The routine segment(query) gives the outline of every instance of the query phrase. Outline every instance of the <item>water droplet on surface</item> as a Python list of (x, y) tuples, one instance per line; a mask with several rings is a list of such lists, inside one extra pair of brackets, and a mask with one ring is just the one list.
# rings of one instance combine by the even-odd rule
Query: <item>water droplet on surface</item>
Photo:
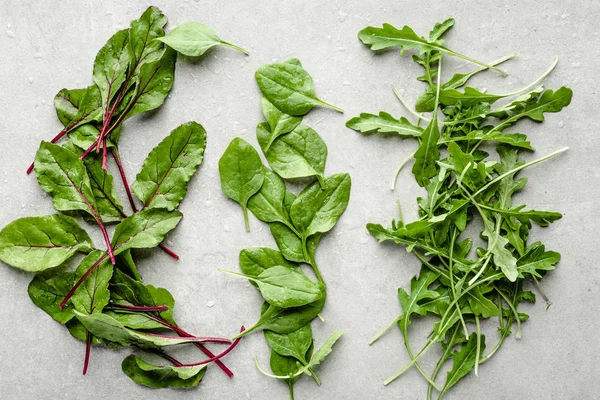
[(29, 77), (28, 80), (28, 81), (30, 84), (34, 82), (34, 78), (33, 77)]
[(208, 301), (206, 304), (206, 306), (210, 308), (211, 306), (212, 308), (215, 304), (215, 301)]
[(39, 59), (43, 58), (43, 54), (39, 52), (36, 52), (33, 57), (35, 58), (33, 59)]
[(9, 30), (7, 30), (6, 33), (7, 36), (12, 39), (13, 38), (15, 38), (15, 33), (13, 31)]
[(559, 121), (558, 125), (560, 129), (561, 128), (564, 128), (565, 124), (565, 122), (563, 121)]

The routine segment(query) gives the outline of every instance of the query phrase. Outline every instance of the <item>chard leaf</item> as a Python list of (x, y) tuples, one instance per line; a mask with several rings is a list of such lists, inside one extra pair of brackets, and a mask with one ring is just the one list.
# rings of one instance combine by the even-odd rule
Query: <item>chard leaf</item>
[[(92, 272), (82, 283), (73, 294), (71, 301), (75, 310), (83, 314), (92, 314), (101, 313), (110, 300), (110, 293), (108, 289), (109, 282), (113, 273), (113, 265), (106, 261), (96, 267)], [(79, 279), (87, 272), (89, 268), (103, 257), (105, 253), (98, 250), (96, 250), (85, 257), (75, 272), (75, 279)]]
[(284, 113), (294, 116), (301, 116), (307, 113), (315, 106), (321, 106), (333, 109), (342, 113), (342, 110), (323, 101), (316, 97), (314, 86), (312, 78), (301, 65), (292, 59), (282, 63), (267, 64), (260, 67), (255, 73), (255, 77), (262, 94), (276, 107)]
[(72, 287), (75, 282), (75, 277), (73, 272), (62, 272), (50, 277), (45, 277), (40, 274), (36, 275), (30, 283), (28, 287), (28, 294), (33, 303), (44, 311), (55, 320), (64, 325), (74, 317), (73, 311), (74, 307), (70, 302), (66, 304), (64, 308), (60, 308), (60, 303)]
[(281, 111), (263, 96), (261, 99), (262, 112), (270, 127), (270, 135), (266, 142), (264, 151), (268, 151), (274, 140), (280, 136), (292, 131), (302, 122), (302, 117), (297, 117), (286, 114)]
[(98, 159), (91, 157), (85, 157), (84, 162), (90, 180), (90, 184), (94, 198), (95, 208), (102, 221), (105, 223), (115, 222), (123, 220), (126, 216), (123, 210), (123, 207), (117, 195), (114, 185), (114, 178), (108, 171), (102, 168), (101, 163)]
[(257, 127), (257, 135), (258, 141), (269, 163), (275, 172), (284, 179), (290, 179), (315, 176), (322, 183), (323, 179), (327, 154), (327, 146), (317, 132), (307, 126), (300, 125), (291, 132), (276, 139), (267, 150), (268, 141), (271, 134), (269, 131), (269, 124), (262, 122)]
[(377, 115), (366, 113), (361, 113), (359, 117), (355, 117), (346, 122), (346, 127), (365, 134), (374, 132), (385, 133), (389, 133), (404, 137), (418, 137), (422, 135), (423, 129), (410, 123), (406, 118), (402, 117), (398, 119), (393, 118), (390, 114), (382, 111)]
[(140, 68), (143, 64), (152, 63), (159, 59), (164, 49), (164, 45), (154, 39), (165, 36), (164, 27), (167, 22), (167, 18), (157, 7), (151, 6), (146, 9), (139, 19), (131, 22), (128, 34), (129, 38), (127, 49), (129, 53), (129, 60), (132, 74), (137, 74)]
[(120, 254), (129, 249), (136, 248), (152, 248), (158, 246), (163, 240), (166, 234), (172, 230), (179, 222), (183, 216), (178, 210), (169, 211), (162, 209), (147, 209), (138, 212), (127, 218), (117, 225), (113, 236), (112, 243), (115, 255)]
[(78, 252), (88, 253), (93, 248), (93, 244), (87, 233), (77, 224), (76, 219), (60, 214), (46, 216), (21, 218), (12, 222), (0, 231), (0, 260), (14, 267), (31, 272), (40, 271), (58, 266)]
[(124, 29), (119, 31), (111, 37), (105, 45), (98, 53), (94, 62), (93, 73), (93, 78), (100, 91), (102, 100), (103, 112), (104, 117), (107, 117), (109, 110), (109, 106), (117, 94), (127, 78), (127, 71), (129, 67), (130, 60), (128, 48), (129, 38), (129, 29)]
[(202, 342), (203, 338), (185, 337), (187, 338), (173, 336), (157, 335), (134, 330), (125, 327), (119, 322), (106, 314), (90, 314), (88, 315), (74, 311), (76, 317), (90, 333), (99, 338), (125, 346), (134, 345), (143, 348), (158, 348), (173, 345)]
[(38, 181), (43, 190), (51, 196), (56, 209), (60, 211), (72, 211), (77, 210), (84, 211), (94, 216), (95, 212), (94, 207), (94, 195), (91, 187), (90, 180), (82, 160), (74, 153), (60, 146), (46, 142), (42, 142), (36, 156), (35, 165), (35, 170)]
[(304, 242), (309, 236), (319, 233), (325, 233), (332, 229), (347, 207), (350, 196), (351, 183), (350, 176), (345, 173), (331, 175), (325, 179), (322, 187), (316, 182), (305, 188), (298, 196), (293, 203), (290, 212), (290, 216), (294, 225), (300, 233)]
[(213, 47), (219, 45), (221, 45), (235, 49), (244, 53), (249, 54), (246, 50), (227, 42), (223, 41), (218, 37), (213, 29), (208, 26), (195, 22), (187, 22), (177, 26), (165, 36), (157, 39), (163, 42), (181, 54), (188, 56), (200, 56)]
[(152, 388), (191, 388), (196, 386), (200, 383), (206, 372), (207, 365), (202, 365), (190, 367), (157, 366), (149, 363), (134, 355), (130, 355), (123, 360), (122, 365), (122, 369), (125, 374), (132, 379), (135, 383)]
[(251, 145), (241, 138), (235, 138), (229, 145), (219, 161), (219, 170), (222, 189), (225, 195), (240, 204), (243, 210), (246, 228), (249, 232), (249, 226), (247, 214), (247, 204), (249, 199), (261, 189), (264, 179), (264, 168), (257, 152)]
[(177, 208), (187, 192), (187, 184), (202, 162), (206, 145), (206, 132), (200, 124), (193, 122), (188, 122), (175, 129), (157, 146), (152, 150), (146, 159), (141, 170), (132, 186), (133, 193), (143, 202), (145, 208), (164, 208), (171, 211)]

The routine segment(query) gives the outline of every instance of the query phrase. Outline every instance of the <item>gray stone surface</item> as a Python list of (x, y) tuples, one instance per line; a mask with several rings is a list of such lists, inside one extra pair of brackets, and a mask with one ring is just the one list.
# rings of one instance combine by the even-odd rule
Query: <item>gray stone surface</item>
[[(176, 126), (191, 119), (202, 123), (208, 132), (207, 156), (181, 208), (186, 218), (167, 240), (182, 257), (177, 264), (159, 251), (139, 263), (146, 281), (170, 289), (177, 301), (176, 317), (186, 329), (203, 334), (232, 335), (242, 324), (251, 325), (257, 317), (261, 299), (248, 283), (217, 272), (217, 268), (237, 269), (237, 251), (249, 246), (275, 246), (264, 224), (252, 218), (250, 235), (244, 231), (240, 208), (221, 194), (216, 162), (231, 139), (239, 135), (256, 145), (254, 127), (262, 119), (253, 72), (262, 64), (297, 56), (314, 78), (318, 96), (347, 110), (343, 115), (319, 108), (304, 119), (322, 135), (329, 148), (327, 173), (349, 171), (353, 178), (351, 205), (334, 230), (323, 239), (317, 257), (330, 288), (323, 322), (313, 323), (317, 344), (337, 328), (346, 331), (342, 340), (319, 372), (324, 384), (319, 388), (309, 379), (302, 379), (296, 386), (297, 399), (423, 399), (427, 384), (414, 370), (386, 388), (381, 381), (408, 360), (396, 330), (370, 348), (366, 341), (400, 312), (395, 290), (408, 284), (419, 265), (399, 247), (378, 245), (363, 228), (368, 220), (386, 223), (396, 214), (395, 199), (401, 199), (409, 218), (416, 215), (414, 198), (422, 192), (407, 171), (402, 172), (396, 192), (389, 191), (389, 180), (397, 164), (415, 149), (413, 142), (360, 135), (343, 127), (346, 120), (362, 111), (407, 115), (389, 89), (394, 84), (412, 101), (423, 88), (414, 78), (421, 72), (408, 58), (400, 58), (395, 51), (376, 56), (356, 39), (357, 32), (367, 25), (408, 24), (423, 35), (437, 22), (453, 15), (457, 26), (448, 36), (449, 45), (478, 59), (492, 60), (517, 51), (521, 56), (505, 65), (511, 74), (506, 80), (488, 73), (475, 83), (505, 93), (530, 83), (559, 55), (561, 62), (547, 81), (547, 87), (571, 86), (575, 93), (572, 105), (558, 115), (548, 115), (545, 124), (522, 123), (518, 129), (529, 134), (539, 156), (568, 145), (569, 152), (525, 172), (531, 183), (519, 197), (533, 207), (562, 210), (565, 217), (546, 230), (535, 229), (533, 235), (564, 256), (559, 268), (544, 280), (544, 288), (554, 303), (547, 312), (542, 302), (525, 310), (532, 318), (524, 324), (522, 340), (511, 337), (491, 361), (481, 366), (479, 377), (470, 375), (446, 396), (450, 399), (593, 399), (600, 390), (597, 337), (600, 309), (600, 279), (595, 252), (598, 245), (598, 170), (597, 107), (598, 26), (593, 18), (600, 13), (599, 3), (556, 0), (542, 2), (400, 1), (176, 1), (155, 0), (174, 26), (185, 21), (199, 21), (214, 27), (221, 37), (249, 49), (250, 57), (221, 47), (198, 61), (179, 57), (173, 95), (158, 112), (126, 122), (120, 147), (127, 172), (132, 180), (148, 151)], [(24, 172), (41, 140), (48, 139), (61, 129), (51, 103), (58, 89), (90, 85), (94, 56), (110, 35), (140, 15), (149, 1), (62, 1), (0, 0), (0, 111), (0, 227), (19, 217), (53, 213), (51, 202)], [(0, 267), (0, 399), (195, 399), (266, 399), (287, 397), (287, 386), (261, 376), (252, 362), (255, 355), (268, 366), (268, 349), (261, 334), (249, 335), (225, 361), (237, 375), (231, 381), (213, 365), (201, 387), (191, 391), (151, 390), (133, 384), (120, 370), (121, 360), (131, 351), (94, 348), (87, 377), (81, 375), (84, 346), (32, 304), (25, 289), (32, 276), (4, 266)], [(448, 75), (466, 64), (453, 59), (445, 64)], [(430, 370), (436, 361), (427, 357), (423, 365)], [(415, 324), (416, 343), (420, 328)]]

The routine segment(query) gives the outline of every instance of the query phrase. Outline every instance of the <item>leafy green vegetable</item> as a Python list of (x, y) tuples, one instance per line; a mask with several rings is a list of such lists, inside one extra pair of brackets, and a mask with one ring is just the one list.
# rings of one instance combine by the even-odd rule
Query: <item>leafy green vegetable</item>
[(247, 206), (249, 199), (261, 189), (264, 179), (263, 166), (259, 156), (255, 149), (248, 143), (240, 138), (235, 138), (229, 145), (219, 161), (219, 169), (222, 189), (225, 195), (241, 205), (244, 215), (244, 219), (247, 231), (249, 231), (249, 224), (247, 212)]
[(177, 208), (187, 191), (187, 184), (202, 162), (206, 144), (206, 132), (202, 126), (195, 122), (189, 122), (178, 127), (157, 146), (151, 151), (135, 181), (132, 185), (133, 192), (142, 202), (146, 208), (164, 208), (171, 210)]
[[(334, 340), (314, 355), (311, 322), (322, 311), (326, 298), (325, 282), (316, 262), (315, 252), (322, 235), (332, 229), (346, 209), (349, 199), (351, 182), (348, 174), (325, 175), (327, 146), (317, 132), (301, 123), (302, 117), (316, 105), (330, 106), (316, 97), (312, 79), (296, 58), (282, 63), (265, 65), (257, 70), (255, 76), (263, 95), (261, 106), (266, 122), (259, 123), (256, 130), (258, 142), (272, 170), (263, 166), (257, 153), (249, 144), (239, 138), (233, 140), (222, 157), (219, 165), (223, 190), (226, 195), (240, 203), (245, 213), (245, 204), (259, 220), (269, 223), (270, 230), (280, 251), (266, 248), (243, 249), (240, 253), (240, 268), (244, 274), (230, 273), (247, 278), (261, 293), (264, 300), (260, 318), (253, 326), (237, 335), (236, 339), (261, 329), (271, 350), (270, 365), (276, 375), (264, 374), (284, 381), (288, 386), (292, 399), (294, 384), (304, 372), (311, 376), (319, 386), (321, 381), (311, 368), (323, 360), (331, 350)], [(286, 189), (286, 181), (315, 176), (316, 181), (304, 188), (298, 196)], [(318, 281), (310, 280), (297, 263), (309, 264)]]
[[(419, 52), (412, 59), (425, 70), (418, 80), (426, 83), (425, 93), (419, 96), (414, 111), (394, 88), (395, 93), (404, 106), (418, 118), (415, 124), (402, 117), (398, 120), (383, 112), (378, 115), (363, 114), (348, 121), (347, 126), (361, 133), (380, 132), (414, 137), (418, 143), (418, 150), (398, 167), (394, 182), (403, 166), (414, 157), (412, 172), (417, 183), (425, 189), (426, 196), (417, 198), (418, 220), (405, 222), (402, 215), (387, 228), (370, 222), (366, 228), (379, 242), (390, 241), (401, 244), (421, 262), (421, 272), (410, 281), (410, 292), (399, 287), (398, 294), (402, 312), (393, 322), (373, 339), (372, 344), (396, 325), (400, 328), (410, 361), (384, 382), (389, 384), (414, 366), (429, 383), (427, 399), (432, 398), (433, 390), (439, 391), (439, 399), (470, 372), (492, 357), (511, 333), (513, 325), (517, 325), (516, 338), (521, 337), (521, 322), (529, 318), (519, 311), (519, 303), (536, 300), (533, 293), (523, 290), (524, 281), (532, 279), (539, 287), (539, 280), (559, 262), (560, 254), (547, 250), (540, 241), (529, 244), (532, 222), (544, 227), (561, 218), (561, 213), (550, 211), (526, 210), (524, 205), (513, 205), (513, 196), (525, 187), (528, 179), (515, 177), (521, 170), (555, 156), (566, 148), (526, 163), (519, 159), (519, 150), (534, 151), (526, 134), (504, 132), (525, 117), (542, 123), (547, 112), (559, 112), (571, 102), (572, 90), (563, 87), (555, 91), (542, 89), (540, 83), (556, 64), (532, 84), (522, 90), (506, 94), (487, 93), (481, 89), (465, 86), (472, 77), (488, 69), (498, 70), (495, 66), (515, 56), (508, 56), (489, 64), (473, 60), (444, 46), (442, 37), (454, 24), (453, 18), (435, 25), (427, 40), (405, 25), (400, 31), (387, 23), (381, 28), (368, 27), (359, 32), (359, 39), (374, 50), (396, 47), (402, 51), (415, 49)], [(417, 317), (433, 318), (432, 330), (424, 347), (417, 352), (411, 350), (410, 326)], [(449, 55), (479, 64), (482, 68), (454, 75), (446, 82), (442, 82), (442, 61)], [(485, 339), (481, 319), (498, 318), (500, 339), (494, 348), (485, 356)], [(433, 371), (428, 373), (419, 364), (421, 357), (439, 343), (442, 353)], [(473, 221), (482, 221), (480, 236), (488, 245), (473, 250)], [(449, 360), (453, 362), (443, 386), (437, 386), (436, 378)], [(483, 144), (496, 150), (499, 157), (493, 158), (479, 147)], [(278, 225), (276, 229), (282, 238), (288, 238), (284, 227)], [(493, 110), (492, 105), (504, 98), (508, 103)], [(428, 121), (425, 129), (418, 128), (421, 120)], [(292, 247), (289, 240), (281, 240), (285, 248)], [(287, 380), (304, 371), (299, 367)]]
[(176, 27), (167, 35), (155, 39), (163, 42), (180, 53), (187, 56), (200, 56), (214, 46), (221, 45), (235, 49), (242, 52), (247, 55), (247, 51), (230, 43), (223, 41), (218, 37), (212, 28), (197, 22), (186, 22)]
[(40, 271), (58, 266), (78, 252), (88, 252), (93, 248), (93, 244), (86, 231), (81, 228), (75, 219), (61, 214), (54, 214), (49, 216), (21, 218), (12, 222), (0, 231), (0, 260), (14, 267), (29, 271)]
[(312, 78), (300, 64), (297, 60), (293, 59), (282, 63), (276, 63), (264, 65), (256, 71), (255, 77), (259, 87), (264, 97), (276, 107), (284, 113), (294, 116), (301, 116), (306, 114), (315, 106), (323, 106), (341, 112), (344, 110), (325, 102), (316, 97), (314, 86)]
[(203, 378), (206, 372), (206, 365), (202, 365), (190, 367), (157, 366), (149, 363), (134, 355), (130, 355), (123, 360), (122, 365), (122, 371), (135, 382), (142, 385), (152, 388), (189, 388), (197, 386)]

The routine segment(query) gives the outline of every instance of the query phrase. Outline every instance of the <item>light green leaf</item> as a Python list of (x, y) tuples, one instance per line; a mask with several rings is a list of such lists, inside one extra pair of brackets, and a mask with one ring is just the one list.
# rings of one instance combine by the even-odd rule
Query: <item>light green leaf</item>
[(437, 120), (433, 118), (421, 136), (421, 142), (414, 156), (415, 160), (412, 171), (418, 184), (421, 186), (425, 185), (426, 181), (436, 175), (437, 171), (436, 162), (440, 157), (440, 153), (437, 144), (440, 138), (440, 133)]
[(289, 224), (287, 213), (284, 209), (283, 203), (286, 192), (285, 184), (279, 175), (266, 168), (263, 169), (264, 180), (260, 190), (249, 199), (248, 204), (248, 209), (260, 220), (266, 222), (279, 222)]
[(93, 244), (87, 233), (78, 225), (75, 219), (61, 214), (48, 215), (50, 216), (20, 218), (12, 222), (0, 231), (0, 260), (14, 267), (27, 271), (40, 271), (58, 266), (79, 251), (88, 253), (93, 248)]
[(103, 113), (105, 117), (112, 99), (116, 96), (127, 77), (126, 73), (129, 67), (130, 58), (128, 49), (129, 35), (129, 29), (124, 29), (119, 31), (111, 37), (105, 45), (98, 53), (94, 62), (93, 73), (93, 78), (100, 91), (102, 100), (103, 109)]
[[(76, 311), (85, 314), (90, 314), (101, 313), (110, 300), (110, 293), (108, 289), (109, 283), (113, 273), (113, 266), (106, 260), (97, 266), (87, 278), (82, 283), (72, 295), (71, 301)], [(96, 250), (86, 256), (75, 272), (75, 279), (81, 278), (89, 269), (89, 268), (106, 255), (103, 251)]]
[(390, 114), (382, 111), (377, 115), (366, 113), (361, 113), (359, 117), (355, 117), (346, 122), (346, 127), (365, 134), (374, 132), (395, 134), (396, 135), (404, 137), (418, 137), (422, 135), (424, 129), (410, 123), (406, 118), (402, 117), (398, 119), (393, 118)]
[(221, 45), (235, 49), (244, 53), (249, 54), (246, 50), (227, 42), (223, 41), (218, 37), (213, 29), (205, 25), (195, 22), (187, 22), (177, 26), (165, 36), (157, 39), (163, 42), (180, 53), (187, 56), (200, 56), (213, 47), (217, 45)]
[[(285, 259), (279, 251), (268, 248), (248, 248), (240, 251), (239, 258), (240, 270), (246, 275), (254, 277), (258, 276), (267, 269), (277, 266), (282, 266), (300, 272), (299, 266)], [(252, 284), (256, 286), (255, 282), (251, 281)]]
[(143, 165), (141, 172), (136, 176), (136, 180), (132, 185), (133, 192), (143, 203), (145, 208), (164, 208), (171, 210), (177, 208), (187, 191), (187, 184), (202, 162), (206, 144), (206, 132), (202, 126), (195, 122), (189, 122), (178, 127), (157, 146), (150, 152)]
[(117, 195), (114, 185), (114, 178), (108, 171), (102, 168), (100, 159), (89, 156), (84, 159), (84, 164), (87, 170), (94, 199), (96, 211), (104, 223), (115, 222), (123, 220), (126, 216), (123, 210), (123, 207)]

